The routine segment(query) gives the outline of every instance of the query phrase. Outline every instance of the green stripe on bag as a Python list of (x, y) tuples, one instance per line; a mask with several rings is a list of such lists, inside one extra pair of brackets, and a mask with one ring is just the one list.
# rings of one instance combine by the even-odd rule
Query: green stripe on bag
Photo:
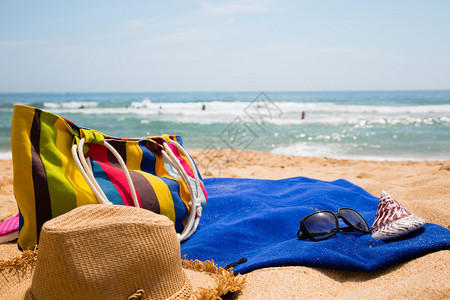
[[(52, 114), (43, 111), (41, 114), (41, 126), (40, 149), (40, 154), (47, 176), (47, 182), (49, 189), (51, 204), (52, 216), (55, 217), (65, 213), (77, 207), (76, 195), (72, 185), (64, 175), (64, 171), (62, 167), (61, 154), (60, 150), (56, 147), (57, 143), (56, 142), (58, 135), (65, 134), (57, 129), (55, 125), (59, 118)], [(64, 198), (64, 202), (60, 200)]]

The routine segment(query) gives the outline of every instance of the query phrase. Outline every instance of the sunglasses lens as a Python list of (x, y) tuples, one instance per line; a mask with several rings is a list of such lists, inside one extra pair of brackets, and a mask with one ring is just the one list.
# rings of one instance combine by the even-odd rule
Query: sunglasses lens
[(369, 227), (365, 221), (359, 214), (352, 210), (348, 209), (342, 209), (338, 211), (340, 212), (340, 214), (352, 225), (356, 228), (360, 230), (365, 232), (369, 231)]
[(331, 213), (327, 212), (319, 212), (309, 217), (304, 220), (304, 224), (308, 231), (313, 237), (318, 238), (324, 238), (333, 234), (338, 231), (337, 224), (337, 220), (335, 216)]

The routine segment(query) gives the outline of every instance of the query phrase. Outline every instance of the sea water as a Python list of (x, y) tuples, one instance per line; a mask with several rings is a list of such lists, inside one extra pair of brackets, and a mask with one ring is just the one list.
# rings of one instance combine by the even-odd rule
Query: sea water
[(450, 160), (450, 91), (403, 91), (369, 92), (227, 92), (125, 93), (0, 94), (0, 159), (11, 159), (10, 139), (13, 104), (25, 104), (60, 115), (80, 126), (96, 129), (114, 137), (132, 137), (136, 138), (165, 134), (181, 135), (186, 149), (210, 150), (228, 148), (238, 151), (249, 150), (291, 155), (355, 159), (388, 160)]

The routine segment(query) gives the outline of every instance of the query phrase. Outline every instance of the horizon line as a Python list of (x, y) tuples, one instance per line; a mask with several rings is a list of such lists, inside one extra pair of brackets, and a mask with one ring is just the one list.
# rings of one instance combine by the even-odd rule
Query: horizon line
[(388, 89), (370, 90), (372, 89), (364, 90), (360, 90), (357, 89), (353, 90), (257, 90), (240, 90), (226, 91), (214, 90), (208, 91), (204, 90), (194, 91), (77, 91), (55, 92), (57, 91), (23, 92), (12, 91), (6, 92), (0, 91), (0, 94), (62, 94), (60, 95), (69, 94), (132, 94), (155, 93), (262, 93), (260, 92), (269, 93), (329, 93), (352, 92), (423, 92), (440, 91), (445, 92), (450, 91), (450, 89)]

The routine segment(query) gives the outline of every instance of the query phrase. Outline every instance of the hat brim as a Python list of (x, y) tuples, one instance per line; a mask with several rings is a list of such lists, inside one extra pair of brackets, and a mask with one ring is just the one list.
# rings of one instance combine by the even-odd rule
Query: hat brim
[(235, 274), (230, 270), (226, 270), (222, 268), (218, 268), (213, 262), (209, 260), (204, 262), (197, 260), (192, 260), (182, 259), (183, 268), (192, 281), (194, 298), (205, 299), (215, 299), (230, 292), (233, 293), (242, 290), (247, 275)]
[[(191, 298), (217, 298), (230, 292), (235, 292), (242, 289), (245, 281), (245, 276), (238, 274), (235, 276), (231, 270), (225, 270), (214, 265), (212, 261), (207, 261), (203, 262), (196, 260), (195, 261), (183, 259), (182, 262), (183, 268), (186, 278), (184, 287), (168, 299)], [(3, 262), (0, 268), (0, 299), (23, 299), (31, 286), (35, 259), (29, 259), (37, 254), (37, 251), (25, 251), (22, 256)]]

